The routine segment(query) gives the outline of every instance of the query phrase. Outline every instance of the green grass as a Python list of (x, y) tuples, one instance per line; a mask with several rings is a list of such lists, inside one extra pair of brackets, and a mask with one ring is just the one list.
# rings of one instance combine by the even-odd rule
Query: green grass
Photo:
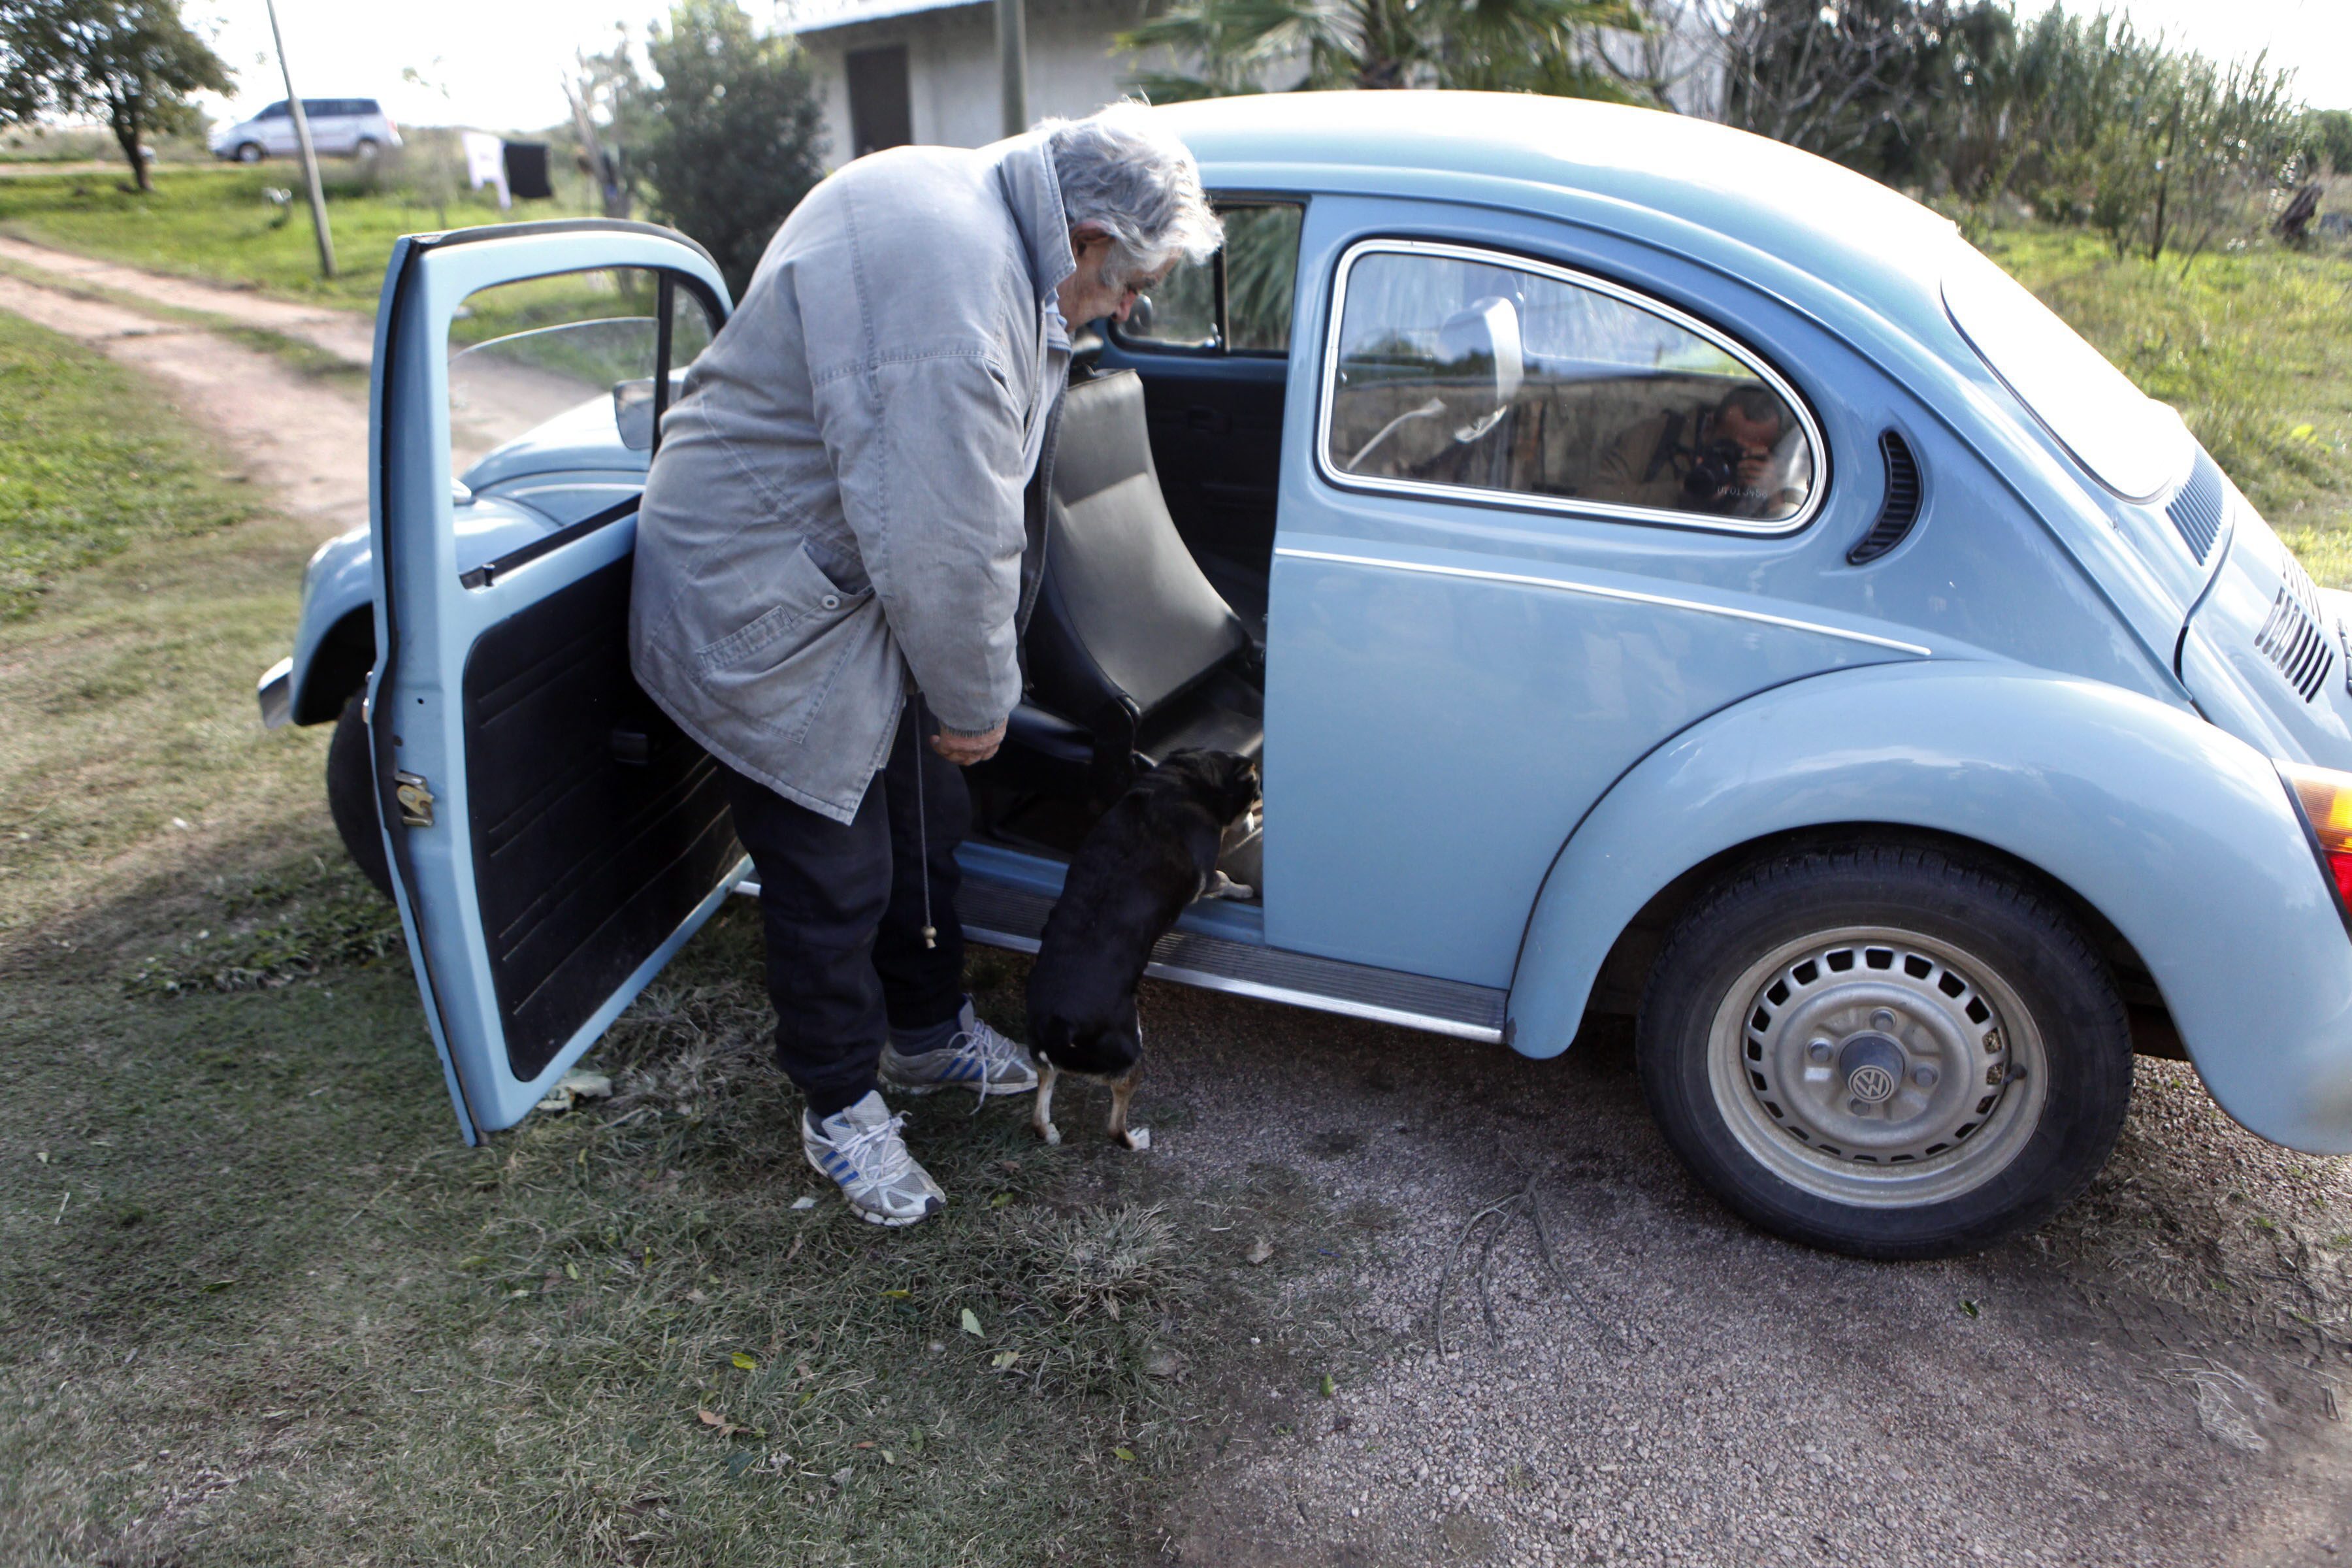
[(2352, 583), (2352, 258), (2334, 247), (2298, 252), (2265, 246), (2200, 258), (2185, 268), (2177, 256), (2155, 265), (2138, 258), (2119, 259), (2095, 236), (2076, 230), (2028, 228), (1996, 233), (1986, 248), (2149, 393), (2179, 408), (2193, 431), (2317, 577), (2332, 584)]
[(143, 382), (59, 336), (0, 312), (0, 621), (26, 616), (59, 574), (139, 544), (224, 528), (247, 515), (247, 500), (214, 475), (207, 452), (183, 431)]
[[(101, 175), (26, 175), (0, 181), (0, 232), (153, 270), (259, 288), (281, 296), (373, 310), (393, 243), (403, 234), (480, 224), (571, 216), (581, 210), (562, 188), (556, 200), (517, 203), (512, 211), (500, 215), (488, 192), (457, 192), (439, 205), (395, 169), (364, 177), (347, 165), (329, 164), (327, 174), (329, 220), (339, 267), (335, 279), (321, 279), (299, 169), (282, 161), (252, 167), (159, 168), (152, 193), (142, 196)], [(294, 192), (290, 208), (277, 208), (263, 195), (272, 187)]]
[[(257, 878), (113, 908), (67, 935), (84, 956), (12, 974), (0, 1034), (13, 1075), (0, 1131), (14, 1179), (0, 1195), (0, 1515), (11, 1562), (444, 1563), (506, 1560), (712, 1564), (1101, 1562), (1145, 1556), (1152, 1512), (1218, 1402), (1198, 1375), (1253, 1332), (1273, 1337), (1280, 1268), (1248, 1268), (1234, 1237), (1291, 1223), (1292, 1192), (1200, 1203), (1116, 1150), (1040, 1151), (1016, 1108), (923, 1102), (912, 1133), (957, 1202), (922, 1228), (888, 1234), (851, 1218), (799, 1157), (796, 1099), (769, 1066), (754, 911), (736, 910), (699, 941), (598, 1052), (616, 1092), (468, 1151), (458, 1146), (402, 954), (372, 959), (348, 943), (348, 909), (368, 898), (310, 823), (312, 847)], [(266, 928), (335, 955), (279, 984), (217, 984), (211, 952)], [(1013, 1005), (1019, 967), (999, 958), (975, 975), (992, 1011)], [(170, 997), (142, 977), (177, 967), (195, 981)]]

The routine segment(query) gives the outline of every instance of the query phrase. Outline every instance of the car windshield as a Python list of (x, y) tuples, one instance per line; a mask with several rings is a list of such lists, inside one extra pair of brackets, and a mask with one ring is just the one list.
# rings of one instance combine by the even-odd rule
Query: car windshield
[(454, 350), (447, 365), (454, 471), (463, 471), (482, 456), (587, 400), (610, 393), (617, 384), (652, 376), (656, 343), (656, 321), (649, 315), (592, 320), (509, 334)]
[(1944, 300), (1955, 323), (1988, 365), (2096, 479), (2127, 500), (2151, 500), (2185, 474), (2190, 463), (2190, 437), (2176, 412), (2147, 395), (2034, 295), (1974, 247), (1958, 241), (1944, 280)]

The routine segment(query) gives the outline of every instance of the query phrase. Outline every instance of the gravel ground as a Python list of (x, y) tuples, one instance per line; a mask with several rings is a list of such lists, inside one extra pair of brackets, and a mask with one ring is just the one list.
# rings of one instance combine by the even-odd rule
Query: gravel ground
[[(1676, 1164), (1646, 1118), (1623, 1031), (1604, 1031), (1555, 1064), (1360, 1023), (1154, 984), (1144, 996), (1150, 1054), (1139, 1120), (1156, 1127), (1151, 1158), (1206, 1191), (1282, 1177), (1340, 1224), (1298, 1278), (1295, 1334), (1246, 1352), (1230, 1396), (1244, 1413), (1171, 1521), (1166, 1551), (1188, 1563), (2330, 1563), (2352, 1541), (2352, 1441), (2335, 1414), (2352, 1399), (2342, 1259), (2352, 1232), (2352, 1164), (2277, 1151), (2227, 1122), (2184, 1067), (2144, 1061), (2125, 1143), (2092, 1194), (2039, 1234), (1957, 1263), (1875, 1266), (1808, 1251), (1757, 1234), (1719, 1209)], [(1524, 1190), (1544, 1208), (1543, 1238), (1523, 1201), (1483, 1222), (1458, 1254), (1439, 1356), (1432, 1314), (1440, 1279), (1478, 1210)], [(1489, 1233), (1490, 1335), (1476, 1279)]]

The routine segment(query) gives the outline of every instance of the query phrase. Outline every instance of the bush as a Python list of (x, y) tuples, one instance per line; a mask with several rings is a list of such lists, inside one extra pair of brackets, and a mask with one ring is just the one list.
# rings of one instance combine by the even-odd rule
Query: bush
[(731, 291), (740, 299), (766, 245), (789, 213), (824, 174), (820, 107), (805, 55), (790, 37), (757, 34), (734, 0), (681, 0), (667, 24), (649, 28), (646, 51), (657, 81), (632, 87), (622, 121), (635, 127), (634, 174), (650, 187), (648, 205), (660, 218), (701, 242), (716, 258)]

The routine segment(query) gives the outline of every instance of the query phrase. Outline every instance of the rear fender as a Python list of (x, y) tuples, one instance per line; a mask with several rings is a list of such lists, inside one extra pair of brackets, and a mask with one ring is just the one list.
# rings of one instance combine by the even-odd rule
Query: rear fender
[(1539, 1058), (1562, 1052), (1574, 1037), (1603, 959), (1645, 903), (1676, 878), (1719, 854), (1784, 832), (1859, 822), (1925, 829), (1984, 843), (2037, 868), (2100, 911), (2147, 963), (2196, 1068), (2223, 1110), (2260, 1136), (2313, 1152), (2352, 1152), (2352, 944), (2301, 822), (2270, 759), (2194, 714), (2119, 689), (2003, 664), (1943, 661), (1836, 671), (1772, 689), (1693, 725), (1626, 773), (1580, 824), (1549, 873), (1523, 943), (1507, 1007), (1515, 1048)]

